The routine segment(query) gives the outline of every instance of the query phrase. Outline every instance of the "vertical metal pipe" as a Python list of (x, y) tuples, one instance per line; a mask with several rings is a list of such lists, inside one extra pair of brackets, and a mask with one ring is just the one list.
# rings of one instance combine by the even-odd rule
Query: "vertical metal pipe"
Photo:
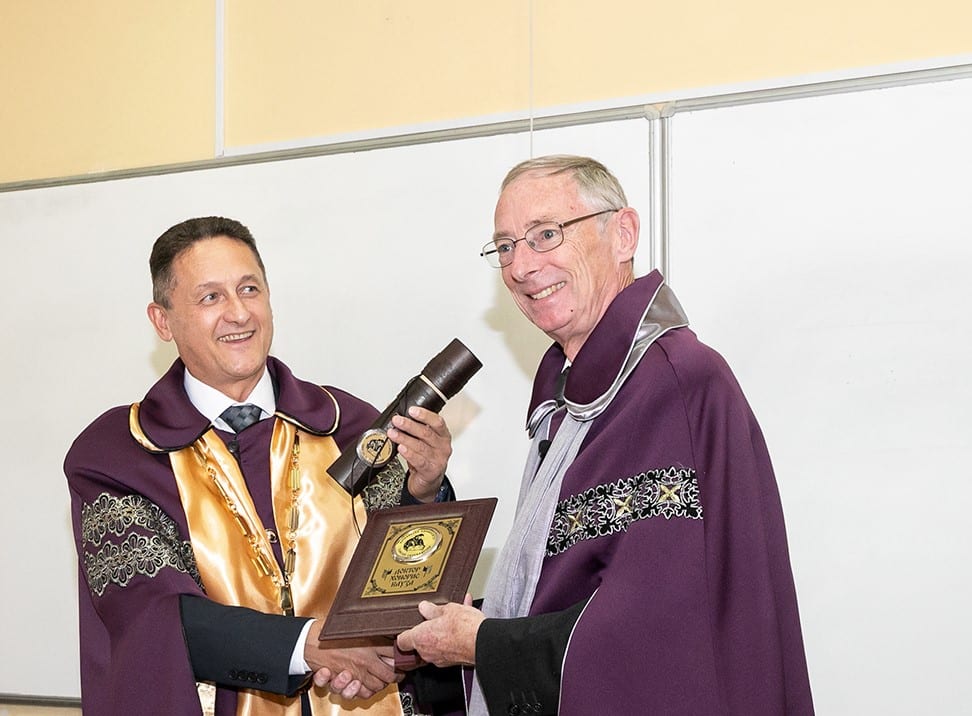
[(675, 102), (645, 105), (645, 115), (649, 123), (649, 166), (650, 187), (649, 226), (650, 264), (653, 269), (657, 269), (670, 281), (669, 251), (670, 237), (671, 153), (671, 119), (675, 110)]

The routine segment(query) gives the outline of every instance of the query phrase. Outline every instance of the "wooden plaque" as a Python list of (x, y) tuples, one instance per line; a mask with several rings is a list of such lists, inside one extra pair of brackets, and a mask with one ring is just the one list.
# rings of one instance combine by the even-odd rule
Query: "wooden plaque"
[(393, 637), (423, 621), (416, 605), (424, 600), (440, 604), (464, 601), (497, 501), (496, 497), (480, 499), (395, 507), (371, 513), (319, 636), (320, 640), (378, 636)]

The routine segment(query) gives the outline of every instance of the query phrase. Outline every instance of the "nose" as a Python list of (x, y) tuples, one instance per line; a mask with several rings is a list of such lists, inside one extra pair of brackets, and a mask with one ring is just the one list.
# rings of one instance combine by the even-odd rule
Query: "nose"
[(229, 296), (224, 314), (224, 318), (229, 322), (243, 324), (247, 322), (250, 316), (250, 311), (245, 302), (240, 296), (234, 293)]
[(516, 245), (513, 254), (512, 262), (504, 269), (509, 274), (512, 279), (518, 282), (522, 281), (529, 277), (532, 273), (538, 270), (542, 262), (542, 254), (534, 250), (527, 245), (524, 240)]

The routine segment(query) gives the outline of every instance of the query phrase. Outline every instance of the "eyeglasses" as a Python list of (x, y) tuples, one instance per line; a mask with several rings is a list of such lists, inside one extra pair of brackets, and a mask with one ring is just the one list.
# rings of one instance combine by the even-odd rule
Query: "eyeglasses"
[(539, 224), (529, 229), (523, 237), (518, 239), (507, 237), (497, 238), (485, 244), (480, 254), (492, 268), (500, 268), (508, 266), (513, 262), (515, 245), (524, 240), (533, 251), (542, 253), (553, 250), (562, 244), (564, 240), (563, 229), (576, 223), (607, 213), (616, 212), (621, 209), (606, 209), (562, 222), (548, 222)]

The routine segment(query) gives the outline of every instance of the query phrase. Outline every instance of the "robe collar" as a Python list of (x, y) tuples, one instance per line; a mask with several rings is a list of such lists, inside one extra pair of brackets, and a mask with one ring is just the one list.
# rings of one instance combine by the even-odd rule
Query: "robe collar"
[[(148, 442), (138, 440), (154, 452), (169, 452), (187, 447), (201, 437), (211, 426), (211, 422), (192, 405), (184, 389), (184, 376), (185, 366), (181, 359), (177, 359), (165, 374), (148, 392), (137, 409), (137, 426), (133, 426), (133, 433), (140, 432)], [(285, 364), (273, 357), (268, 357), (267, 366), (273, 381), (277, 404), (276, 416), (310, 433), (317, 435), (329, 435), (337, 428), (340, 412), (336, 399), (327, 389), (296, 378)]]
[[(579, 420), (591, 420), (608, 406), (620, 387), (654, 341), (668, 330), (688, 325), (688, 320), (672, 291), (665, 284), (662, 276), (657, 270), (636, 280), (617, 295), (575, 357), (566, 381), (564, 395), (568, 412)], [(527, 429), (532, 433), (545, 414), (556, 407), (554, 399), (557, 381), (566, 359), (561, 346), (555, 342), (541, 359), (535, 382), (528, 415)]]

